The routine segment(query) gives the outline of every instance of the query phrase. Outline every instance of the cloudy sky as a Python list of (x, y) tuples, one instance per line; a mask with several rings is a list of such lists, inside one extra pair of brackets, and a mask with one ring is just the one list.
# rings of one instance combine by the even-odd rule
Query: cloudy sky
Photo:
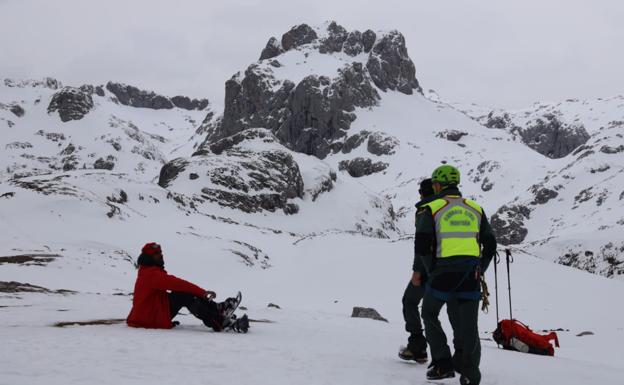
[(269, 36), (279, 37), (294, 25), (301, 23), (317, 24), (333, 19), (348, 29), (397, 29), (405, 35), (409, 53), (416, 65), (418, 79), (424, 88), (436, 90), (444, 99), (460, 102), (472, 102), (499, 107), (520, 108), (540, 100), (559, 100), (572, 97), (587, 98), (624, 94), (624, 0), (305, 0), (105, 0), (0, 0), (0, 77), (35, 78), (52, 75), (67, 84), (95, 83), (116, 80), (165, 93), (208, 98), (217, 105), (222, 104), (225, 80), (257, 59)]

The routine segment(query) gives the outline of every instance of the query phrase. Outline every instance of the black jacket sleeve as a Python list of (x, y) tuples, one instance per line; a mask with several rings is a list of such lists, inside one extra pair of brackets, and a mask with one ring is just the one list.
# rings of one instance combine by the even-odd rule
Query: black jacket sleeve
[(497, 243), (496, 238), (490, 225), (484, 212), (482, 219), (479, 235), (479, 238), (482, 245), (481, 262), (481, 268), (482, 272), (485, 272), (489, 266), (490, 263), (495, 255), (497, 247)]
[(418, 210), (416, 217), (416, 229), (414, 243), (414, 256), (413, 271), (430, 272), (432, 268), (435, 237), (434, 223), (431, 211), (428, 207), (423, 207)]
[[(431, 252), (434, 237), (429, 234), (418, 234), (418, 232), (415, 236), (414, 245), (414, 254), (413, 271), (418, 271), (422, 273), (428, 272), (431, 268), (427, 268), (425, 261), (430, 262), (432, 257)], [(428, 262), (427, 265), (431, 265)]]

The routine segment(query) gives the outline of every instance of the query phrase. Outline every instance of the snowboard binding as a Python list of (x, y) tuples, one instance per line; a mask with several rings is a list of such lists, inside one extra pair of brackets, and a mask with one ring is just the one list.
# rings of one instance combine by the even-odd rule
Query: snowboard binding
[(225, 328), (224, 330), (230, 330), (234, 331), (238, 333), (247, 333), (249, 328), (249, 320), (246, 314), (244, 314), (241, 318), (237, 318), (236, 315), (232, 315), (232, 316), (229, 323)]
[(240, 290), (235, 297), (228, 298), (223, 302), (219, 304), (219, 310), (223, 319), (222, 330), (232, 330), (239, 333), (247, 333), (249, 326), (249, 322), (248, 318), (246, 314), (239, 319), (234, 313), (240, 304), (242, 300), (242, 296)]

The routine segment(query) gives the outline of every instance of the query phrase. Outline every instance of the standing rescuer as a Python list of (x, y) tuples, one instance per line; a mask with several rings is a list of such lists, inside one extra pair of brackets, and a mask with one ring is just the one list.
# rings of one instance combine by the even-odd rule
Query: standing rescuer
[[(457, 186), (460, 182), (460, 173), (454, 166), (442, 165), (434, 170), (432, 177), (433, 187), (437, 195), (436, 199), (424, 205), (418, 210), (415, 240), (415, 253), (420, 256), (429, 275), (423, 300), (422, 313), (426, 336), (431, 351), (432, 361), (426, 377), (431, 380), (454, 377), (456, 371), (460, 373), (460, 385), (479, 384), (481, 379), (479, 368), (481, 347), (478, 332), (478, 313), (481, 296), (480, 285), (480, 276), (486, 270), (496, 251), (496, 240), (482, 208), (476, 202), (463, 198)], [(460, 342), (452, 358), (446, 336), (439, 320), (439, 313), (444, 303), (457, 314), (454, 327), (455, 333), (454, 339)]]
[[(421, 259), (419, 255), (415, 255), (414, 262), (412, 268), (412, 276), (407, 286), (402, 299), (402, 308), (406, 331), (410, 333), (407, 346), (399, 350), (399, 357), (404, 360), (411, 360), (423, 363), (427, 362), (427, 342), (425, 338), (418, 306), (424, 295), (424, 284), (427, 279), (426, 272)], [(435, 197), (431, 179), (428, 178), (421, 181), (419, 189), (420, 200), (416, 205), (417, 209), (427, 203), (433, 201)]]

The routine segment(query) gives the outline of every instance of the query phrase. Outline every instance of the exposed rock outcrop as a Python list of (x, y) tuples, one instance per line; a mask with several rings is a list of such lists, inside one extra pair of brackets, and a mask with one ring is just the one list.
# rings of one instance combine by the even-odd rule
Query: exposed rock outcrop
[(115, 157), (110, 155), (105, 158), (107, 159), (101, 158), (97, 159), (94, 164), (94, 169), (100, 169), (111, 170), (114, 168), (115, 164)]
[(263, 60), (272, 58), (277, 56), (284, 52), (280, 42), (274, 37), (271, 37), (267, 43), (266, 46), (261, 53), (259, 60)]
[(56, 79), (49, 77), (47, 77), (40, 80), (28, 79), (30, 80), (24, 80), (4, 79), (5, 86), (12, 88), (20, 88), (31, 87), (33, 88), (38, 87), (42, 87), (54, 90), (57, 90), (63, 87), (62, 83)]
[(77, 292), (63, 289), (55, 290), (51, 290), (44, 287), (39, 286), (26, 283), (22, 283), (14, 281), (0, 281), (0, 293), (20, 293), (24, 292), (29, 293), (47, 293), (64, 294), (62, 295), (70, 294), (74, 294)]
[(490, 111), (483, 125), (489, 128), (502, 129), (508, 128), (512, 126), (511, 120), (508, 113), (504, 113), (501, 115), (495, 115), (494, 111)]
[(605, 145), (600, 148), (600, 152), (607, 154), (616, 154), (622, 152), (624, 152), (624, 145), (619, 145), (618, 147), (614, 147), (606, 145)]
[(624, 274), (624, 243), (617, 243), (609, 242), (601, 246), (599, 250), (577, 249), (579, 248), (570, 249), (557, 259), (558, 263), (569, 266), (592, 273), (602, 275), (610, 278), (619, 276)]
[(184, 96), (175, 96), (171, 98), (171, 100), (174, 106), (184, 109), (189, 110), (203, 110), (208, 107), (209, 103), (207, 99), (192, 99), (188, 97)]
[(498, 209), (498, 211), (491, 217), (491, 225), (497, 238), (498, 243), (505, 245), (519, 244), (524, 240), (528, 233), (525, 223), (530, 217), (531, 210), (527, 207), (519, 204), (515, 205), (505, 205)]
[(362, 34), (358, 31), (353, 31), (348, 34), (346, 39), (343, 45), (343, 50), (347, 55), (352, 56), (356, 56), (364, 51), (364, 47), (362, 39)]
[(391, 155), (395, 153), (395, 149), (399, 143), (398, 139), (392, 136), (379, 132), (375, 132), (368, 137), (367, 149), (370, 153), (378, 156), (385, 155)]
[(327, 28), (328, 36), (322, 40), (319, 50), (320, 53), (325, 53), (329, 54), (342, 51), (343, 47), (343, 44), (347, 38), (348, 33), (346, 29), (338, 24), (334, 21), (332, 21)]
[(447, 130), (440, 132), (435, 136), (451, 141), (456, 142), (460, 140), (463, 136), (467, 136), (468, 134), (469, 133), (457, 130)]
[(362, 131), (349, 137), (345, 140), (343, 145), (341, 149), (343, 153), (349, 153), (353, 150), (361, 145), (369, 136), (370, 132), (366, 131)]
[(369, 29), (364, 32), (362, 36), (362, 41), (364, 52), (369, 53), (374, 45), (377, 37), (375, 32)]
[(540, 204), (544, 204), (553, 199), (557, 197), (558, 195), (557, 191), (539, 185), (535, 185), (531, 187), (530, 192), (534, 195), (534, 199), (531, 203), (534, 205)]
[(177, 158), (165, 164), (161, 169), (158, 182), (158, 185), (166, 189), (170, 184), (172, 180), (176, 179), (179, 174), (185, 170), (189, 163), (189, 161), (183, 158)]
[(100, 85), (96, 86), (86, 84), (79, 87), (81, 91), (85, 92), (91, 95), (95, 94), (96, 95), (101, 97), (105, 96), (105, 92), (103, 86)]
[(529, 122), (525, 128), (518, 130), (523, 142), (536, 151), (550, 158), (556, 159), (564, 157), (572, 152), (578, 147), (586, 143), (590, 136), (582, 125), (571, 125), (565, 124), (552, 114), (547, 114), (537, 120)]
[(349, 129), (351, 123), (355, 118), (352, 112), (356, 107), (370, 107), (377, 103), (379, 96), (361, 63), (356, 63), (339, 70), (339, 76), (333, 79), (312, 75), (305, 78), (297, 85), (289, 81), (283, 81), (275, 91), (276, 81), (270, 72), (256, 65), (252, 65), (246, 70), (243, 78), (236, 76), (226, 82), (226, 104), (223, 117), (202, 147), (209, 147), (211, 143), (252, 127), (264, 127), (273, 131), (280, 140), (292, 150), (324, 158), (330, 151), (329, 143), (333, 140), (344, 136), (344, 131)]
[(315, 31), (311, 27), (306, 24), (302, 24), (293, 27), (293, 28), (282, 36), (281, 43), (282, 46), (285, 51), (296, 48), (305, 44), (311, 43), (317, 40), (318, 36)]
[[(212, 143), (209, 148), (211, 152), (218, 155), (231, 148), (241, 143), (246, 140), (259, 139), (263, 140), (266, 143), (272, 143), (276, 141), (276, 137), (266, 130), (262, 129), (249, 129)], [(194, 156), (199, 155), (205, 155), (206, 151), (198, 151), (192, 155)]]
[(320, 175), (317, 179), (316, 184), (306, 190), (306, 194), (310, 194), (312, 201), (316, 201), (317, 198), (323, 193), (331, 191), (334, 187), (334, 182), (338, 179), (336, 174), (332, 169), (328, 174), (324, 175)]
[(360, 63), (353, 63), (339, 71), (340, 75), (332, 80), (322, 77), (310, 76), (304, 79), (293, 91), (289, 101), (289, 114), (276, 132), (277, 137), (295, 151), (317, 156), (323, 159), (329, 152), (329, 142), (337, 138), (343, 137), (355, 118), (353, 111), (356, 107), (369, 107), (377, 104), (379, 96), (366, 73)]
[(415, 76), (415, 67), (408, 55), (403, 35), (397, 31), (393, 31), (378, 39), (373, 46), (366, 66), (376, 86), (384, 91), (391, 90), (395, 90), (407, 94), (412, 94), (414, 90), (421, 92), (419, 84)]
[(303, 197), (303, 182), (299, 168), (290, 154), (282, 151), (263, 151), (256, 153), (241, 152), (237, 150), (228, 150), (226, 158), (215, 156), (208, 156), (203, 160), (213, 164), (213, 167), (204, 167), (211, 186), (202, 188), (200, 197), (227, 207), (235, 208), (249, 213), (265, 210), (272, 212), (281, 209), (288, 214), (294, 214), (299, 210), (295, 204), (289, 203), (289, 199)]
[(91, 95), (77, 88), (71, 87), (65, 87), (54, 94), (47, 109), (48, 113), (58, 112), (60, 117), (63, 122), (67, 122), (73, 120), (80, 120), (93, 109), (94, 105)]
[(12, 149), (24, 149), (31, 148), (33, 147), (31, 143), (29, 142), (19, 142), (15, 141), (17, 142), (12, 142), (5, 145), (5, 149), (9, 150)]
[(9, 109), (12, 113), (18, 117), (23, 117), (25, 113), (25, 111), (21, 106), (17, 104), (14, 104), (10, 106)]
[[(290, 201), (304, 196), (304, 184), (298, 164), (289, 152), (270, 145), (278, 141), (271, 132), (265, 129), (251, 129), (213, 143), (212, 151), (207, 150), (197, 153), (191, 158), (178, 158), (168, 163), (161, 169), (159, 186), (175, 188), (175, 181), (184, 173), (189, 175), (182, 180), (191, 179), (193, 194), (200, 201), (215, 202), (223, 206), (233, 208), (250, 213), (266, 210), (272, 212), (280, 209), (289, 215), (298, 212), (298, 206)], [(245, 141), (255, 142), (252, 150), (245, 146)], [(268, 145), (267, 149), (258, 149), (258, 143)]]
[(162, 109), (172, 109), (174, 106), (169, 98), (157, 94), (152, 91), (145, 91), (129, 85), (118, 83), (108, 82), (106, 85), (106, 89), (113, 94), (122, 105), (125, 105), (139, 108)]
[(107, 82), (106, 89), (114, 95), (121, 104), (138, 108), (163, 109), (171, 109), (176, 107), (188, 110), (202, 110), (208, 107), (209, 102), (205, 99), (193, 99), (183, 96), (175, 96), (171, 98), (157, 94), (152, 91), (141, 90), (136, 87), (121, 83)]
[(339, 162), (339, 170), (345, 170), (353, 177), (360, 177), (369, 175), (380, 172), (385, 170), (390, 164), (382, 162), (377, 162), (373, 163), (372, 159), (366, 158), (358, 157), (351, 160), (347, 160)]

